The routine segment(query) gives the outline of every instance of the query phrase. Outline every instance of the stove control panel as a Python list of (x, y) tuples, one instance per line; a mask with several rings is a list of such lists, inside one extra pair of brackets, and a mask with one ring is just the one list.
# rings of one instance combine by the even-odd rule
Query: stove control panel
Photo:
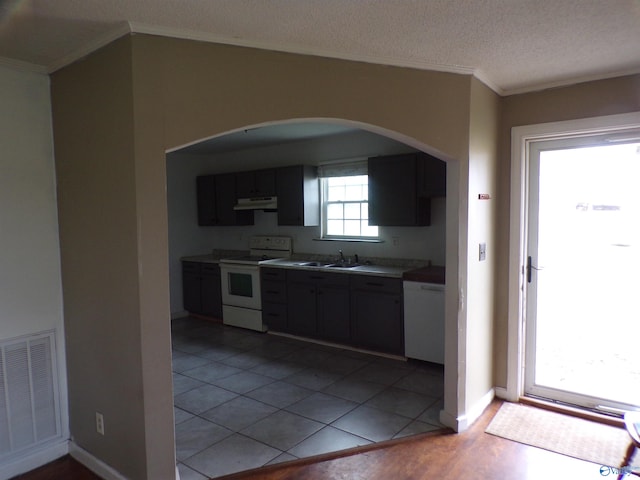
[(263, 236), (252, 236), (249, 240), (249, 247), (251, 251), (257, 250), (266, 251), (288, 252), (290, 254), (292, 251), (292, 238), (283, 236)]

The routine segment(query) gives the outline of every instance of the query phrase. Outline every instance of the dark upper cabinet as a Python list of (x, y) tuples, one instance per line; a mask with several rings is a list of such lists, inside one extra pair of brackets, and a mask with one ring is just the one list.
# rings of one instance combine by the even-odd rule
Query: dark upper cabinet
[(275, 169), (260, 170), (236, 173), (236, 192), (237, 198), (267, 197), (276, 195), (276, 173)]
[(232, 208), (236, 205), (236, 191), (235, 174), (234, 173), (224, 174), (200, 176), (196, 178), (198, 216), (198, 225), (204, 226), (252, 225), (254, 222), (254, 212), (249, 210), (237, 211)]
[(278, 225), (299, 226), (318, 226), (320, 222), (319, 187), (316, 167), (304, 165), (284, 167), (276, 169), (276, 185), (278, 201), (278, 210), (277, 217)]
[(197, 203), (198, 225), (203, 226), (211, 226), (217, 224), (216, 199), (215, 198), (215, 175), (208, 175), (204, 176), (200, 176), (196, 178), (197, 196)]
[(425, 226), (430, 224), (431, 197), (446, 195), (446, 165), (443, 161), (423, 153), (396, 155), (370, 158), (368, 162), (369, 192), (369, 224), (379, 226)]

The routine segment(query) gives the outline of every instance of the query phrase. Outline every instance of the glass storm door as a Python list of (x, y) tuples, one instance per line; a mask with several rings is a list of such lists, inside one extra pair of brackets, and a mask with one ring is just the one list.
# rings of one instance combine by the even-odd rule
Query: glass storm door
[(640, 135), (627, 140), (604, 136), (530, 142), (528, 166), (529, 190), (526, 276), (525, 367), (525, 394), (594, 409), (614, 411), (640, 405), (640, 310), (637, 302), (640, 298)]

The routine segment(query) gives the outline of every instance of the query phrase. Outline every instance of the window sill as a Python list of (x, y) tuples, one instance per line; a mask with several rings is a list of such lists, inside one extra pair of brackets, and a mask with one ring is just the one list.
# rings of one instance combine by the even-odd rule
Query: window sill
[(311, 240), (318, 241), (331, 241), (348, 242), (371, 243), (384, 243), (384, 240), (379, 239), (363, 238), (330, 238), (314, 238)]

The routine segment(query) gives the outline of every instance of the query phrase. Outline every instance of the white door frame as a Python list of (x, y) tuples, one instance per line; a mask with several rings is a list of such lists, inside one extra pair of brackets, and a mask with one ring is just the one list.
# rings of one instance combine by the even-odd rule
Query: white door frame
[(511, 140), (510, 228), (509, 237), (507, 359), (507, 373), (506, 400), (517, 402), (524, 392), (524, 328), (526, 317), (526, 280), (525, 276), (527, 225), (528, 167), (529, 143), (536, 141), (606, 132), (640, 128), (640, 111), (631, 113), (515, 127), (512, 129)]

